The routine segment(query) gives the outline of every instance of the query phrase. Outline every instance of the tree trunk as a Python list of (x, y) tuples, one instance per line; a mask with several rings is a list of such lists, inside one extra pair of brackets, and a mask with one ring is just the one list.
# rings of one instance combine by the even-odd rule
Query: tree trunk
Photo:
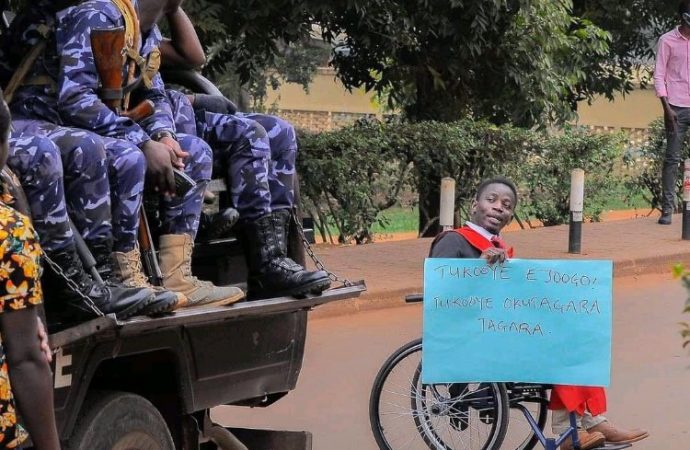
[[(450, 96), (447, 92), (436, 90), (429, 72), (424, 68), (419, 68), (416, 85), (417, 91), (415, 103), (406, 107), (406, 115), (410, 121), (417, 122), (429, 120), (443, 122), (450, 122), (460, 119), (462, 108), (458, 106), (459, 100)], [(420, 237), (434, 237), (442, 230), (439, 224), (440, 202), (440, 185), (443, 174), (432, 174), (427, 180), (427, 186), (434, 186), (426, 189), (418, 185), (419, 199), (419, 230)]]
[(440, 176), (437, 180), (430, 180), (435, 187), (430, 189), (419, 189), (419, 231), (420, 237), (435, 237), (441, 230), (438, 218), (440, 213)]

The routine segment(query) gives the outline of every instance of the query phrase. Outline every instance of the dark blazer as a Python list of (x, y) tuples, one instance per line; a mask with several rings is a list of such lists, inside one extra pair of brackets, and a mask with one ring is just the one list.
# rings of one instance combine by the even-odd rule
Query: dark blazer
[(470, 244), (462, 235), (455, 231), (448, 231), (439, 234), (433, 242), (431, 246), (429, 257), (432, 258), (480, 258), (481, 252)]

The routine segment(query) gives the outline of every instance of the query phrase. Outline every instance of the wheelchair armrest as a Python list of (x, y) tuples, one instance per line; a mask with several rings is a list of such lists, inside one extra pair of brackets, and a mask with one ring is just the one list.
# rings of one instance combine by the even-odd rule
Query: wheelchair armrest
[(164, 69), (160, 71), (162, 77), (166, 83), (174, 83), (185, 87), (196, 93), (201, 93), (213, 95), (222, 95), (222, 92), (209, 80), (200, 73), (194, 70), (172, 69)]

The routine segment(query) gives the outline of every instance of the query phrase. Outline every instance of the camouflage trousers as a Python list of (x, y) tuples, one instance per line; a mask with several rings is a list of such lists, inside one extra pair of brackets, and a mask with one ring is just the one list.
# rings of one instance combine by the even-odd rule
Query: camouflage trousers
[[(103, 138), (109, 162), (109, 177), (113, 200), (112, 212), (114, 227), (115, 251), (127, 252), (133, 249), (137, 240), (139, 220), (139, 211), (142, 205), (146, 167), (146, 158), (137, 146), (127, 141), (110, 138)], [(204, 190), (211, 178), (212, 166), (212, 153), (210, 147), (198, 137), (178, 133), (178, 141), (182, 149), (190, 154), (185, 163), (185, 173), (197, 183), (196, 187), (188, 192), (184, 198), (160, 198), (160, 214), (162, 223), (161, 234), (188, 234), (194, 237), (198, 228), (202, 205)]]
[[(214, 164), (215, 171), (220, 171), (225, 178), (231, 193), (232, 202), (244, 220), (254, 220), (275, 210), (290, 208), (294, 205), (294, 183), (297, 146), (294, 127), (286, 121), (274, 116), (259, 114), (245, 114), (239, 113), (232, 115), (213, 113), (201, 110), (195, 111), (186, 96), (176, 91), (167, 91), (175, 113), (177, 129), (189, 134), (194, 133), (208, 143), (213, 150)], [(196, 121), (190, 121), (189, 117), (194, 117)], [(182, 119), (185, 123), (178, 123), (178, 119)]]
[(42, 128), (39, 134), (40, 124), (21, 120), (13, 121), (14, 130), (10, 143), (10, 155), (7, 163), (20, 180), (30, 206), (34, 225), (38, 233), (42, 247), (49, 251), (59, 250), (74, 244), (68, 217), (68, 212), (77, 228), (87, 241), (99, 240), (110, 237), (111, 231), (109, 190), (105, 173), (105, 154), (102, 144), (87, 132), (63, 127), (48, 129)]
[[(80, 209), (69, 208), (70, 215), (80, 231), (89, 239), (98, 238), (88, 227), (83, 229), (78, 223), (77, 217), (97, 205), (102, 214), (100, 220), (94, 220), (92, 226), (107, 227), (114, 240), (114, 250), (124, 252), (132, 250), (137, 242), (140, 209), (142, 204), (146, 166), (145, 156), (137, 146), (127, 141), (100, 136), (92, 132), (72, 129), (41, 121), (29, 120), (15, 121), (15, 127), (19, 132), (36, 134), (47, 137), (57, 145), (63, 155), (63, 167), (70, 168), (64, 158), (63, 139), (58, 139), (67, 130), (77, 133), (80, 138), (82, 152), (93, 170), (99, 169), (98, 188), (86, 185), (87, 191), (72, 191), (68, 188), (66, 192), (68, 207), (72, 204), (72, 197), (86, 200)], [(211, 177), (212, 167), (212, 153), (210, 147), (196, 136), (177, 135), (181, 147), (190, 154), (186, 162), (185, 172), (197, 182), (197, 187), (193, 189), (183, 198), (161, 199), (162, 234), (188, 234), (195, 236), (198, 226), (204, 190)], [(65, 169), (65, 185), (68, 186), (67, 179), (70, 173)], [(85, 142), (97, 144), (87, 146)], [(91, 193), (86, 195), (81, 192)]]

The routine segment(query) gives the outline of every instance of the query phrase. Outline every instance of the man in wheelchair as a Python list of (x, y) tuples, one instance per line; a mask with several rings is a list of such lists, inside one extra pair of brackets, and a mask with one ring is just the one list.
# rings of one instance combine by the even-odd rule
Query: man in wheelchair
[[(513, 255), (513, 249), (507, 246), (500, 235), (501, 230), (512, 221), (514, 210), (518, 200), (517, 189), (511, 181), (501, 176), (484, 181), (479, 185), (470, 210), (470, 220), (461, 228), (439, 234), (432, 243), (429, 257), (444, 258), (485, 258), (489, 264), (500, 264)], [(640, 429), (628, 430), (615, 427), (602, 415), (606, 409), (606, 396), (604, 388), (569, 386), (553, 386), (549, 408), (553, 410), (552, 417), (552, 431), (557, 435), (566, 431), (570, 425), (569, 420), (569, 412), (576, 411), (578, 419), (578, 436), (582, 450), (592, 449), (601, 446), (606, 442), (619, 444), (636, 442), (649, 436), (648, 432)], [(468, 425), (460, 419), (454, 419), (453, 426), (461, 430)], [(453, 396), (459, 396), (462, 385), (452, 385), (450, 391)], [(572, 439), (567, 439), (560, 448), (564, 450), (572, 450), (573, 446)]]

